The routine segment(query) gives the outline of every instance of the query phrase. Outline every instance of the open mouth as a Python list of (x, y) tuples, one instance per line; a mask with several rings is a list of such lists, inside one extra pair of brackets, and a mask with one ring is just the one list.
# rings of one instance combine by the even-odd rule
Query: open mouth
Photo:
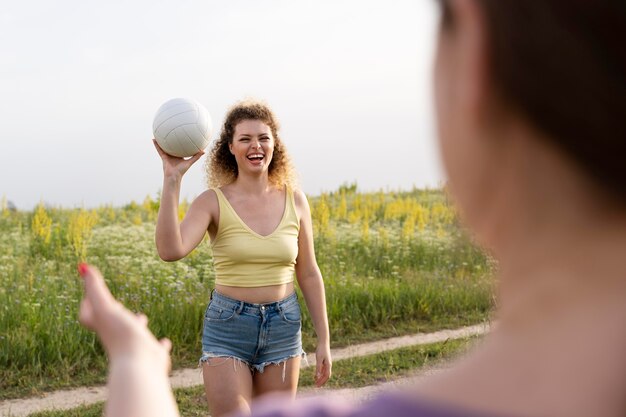
[(259, 162), (263, 160), (264, 159), (264, 155), (262, 154), (258, 154), (252, 154), (247, 156), (248, 160), (252, 161), (253, 162)]

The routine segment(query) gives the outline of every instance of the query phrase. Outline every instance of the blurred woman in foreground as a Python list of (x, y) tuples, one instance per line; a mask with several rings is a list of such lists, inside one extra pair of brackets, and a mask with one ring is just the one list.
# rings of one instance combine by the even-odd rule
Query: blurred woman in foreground
[[(278, 408), (272, 403), (254, 409), (258, 416), (463, 416), (626, 416), (626, 231), (626, 145), (626, 57), (622, 43), (626, 26), (626, 3), (614, 0), (541, 0), (443, 0), (435, 70), (435, 95), (441, 150), (452, 190), (467, 225), (499, 261), (499, 298), (496, 327), (480, 347), (448, 371), (405, 393), (387, 394), (355, 407), (342, 403), (316, 400)], [(117, 399), (113, 385), (110, 402)]]

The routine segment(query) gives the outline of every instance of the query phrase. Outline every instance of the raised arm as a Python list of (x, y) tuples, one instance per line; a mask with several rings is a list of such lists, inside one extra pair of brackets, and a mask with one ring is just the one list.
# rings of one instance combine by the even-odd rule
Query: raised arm
[(298, 240), (298, 255), (295, 268), (297, 280), (305, 299), (306, 304), (311, 316), (317, 336), (316, 359), (316, 369), (315, 382), (318, 387), (324, 385), (331, 376), (332, 362), (330, 351), (330, 339), (323, 279), (315, 258), (311, 214), (308, 202), (303, 192), (298, 190), (294, 194), (296, 208), (300, 222), (300, 230)]
[(201, 242), (212, 220), (212, 214), (217, 206), (217, 201), (213, 192), (206, 191), (194, 200), (181, 224), (178, 219), (178, 210), (182, 177), (191, 166), (202, 156), (203, 152), (198, 153), (188, 160), (171, 156), (165, 153), (155, 142), (155, 146), (163, 162), (163, 171), (164, 175), (160, 206), (158, 215), (155, 240), (158, 253), (161, 258), (166, 261), (176, 261), (186, 256)]

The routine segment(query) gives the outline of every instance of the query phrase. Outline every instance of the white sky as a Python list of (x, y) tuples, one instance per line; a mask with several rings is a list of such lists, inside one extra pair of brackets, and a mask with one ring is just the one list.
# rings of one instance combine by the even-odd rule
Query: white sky
[[(122, 205), (157, 193), (162, 183), (161, 162), (151, 144), (152, 117), (162, 102), (174, 97), (192, 97), (204, 104), (212, 115), (215, 139), (227, 108), (237, 100), (249, 96), (265, 99), (277, 113), (282, 125), (282, 137), (298, 168), (304, 191), (312, 195), (336, 189), (341, 183), (357, 181), (361, 190), (394, 189), (439, 185), (443, 178), (434, 136), (433, 107), (431, 103), (431, 70), (436, 18), (435, 2), (428, 0), (336, 0), (332, 1), (276, 0), (148, 0), (24, 1), (5, 3), (0, 11), (0, 192), (22, 209), (30, 209), (41, 200), (54, 205), (91, 207), (103, 204)], [(198, 161), (183, 180), (182, 195), (192, 198), (204, 189), (203, 161)]]

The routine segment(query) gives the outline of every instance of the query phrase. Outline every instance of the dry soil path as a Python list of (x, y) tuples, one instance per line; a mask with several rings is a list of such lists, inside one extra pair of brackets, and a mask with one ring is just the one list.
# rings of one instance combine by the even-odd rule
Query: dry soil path
[[(51, 392), (38, 397), (8, 400), (0, 402), (0, 417), (15, 417), (26, 416), (35, 412), (56, 409), (60, 410), (73, 408), (106, 400), (108, 391), (104, 385)], [(408, 346), (421, 345), (440, 342), (450, 339), (455, 339), (484, 334), (490, 329), (486, 323), (452, 330), (446, 330), (430, 333), (420, 333), (413, 335), (398, 337), (331, 350), (333, 361), (354, 357), (364, 356)], [(398, 382), (387, 383), (356, 389), (331, 390), (339, 395), (357, 400), (367, 398), (391, 385), (403, 384), (405, 380), (410, 382), (415, 378), (420, 378), (430, 371), (420, 372), (413, 377), (404, 379)], [(200, 367), (191, 369), (182, 369), (174, 371), (170, 379), (173, 388), (179, 388), (202, 385), (202, 377)], [(309, 355), (308, 362), (303, 360), (302, 367), (315, 366), (315, 355)], [(306, 389), (298, 396), (305, 396), (310, 395)], [(315, 391), (319, 394), (319, 390)]]

